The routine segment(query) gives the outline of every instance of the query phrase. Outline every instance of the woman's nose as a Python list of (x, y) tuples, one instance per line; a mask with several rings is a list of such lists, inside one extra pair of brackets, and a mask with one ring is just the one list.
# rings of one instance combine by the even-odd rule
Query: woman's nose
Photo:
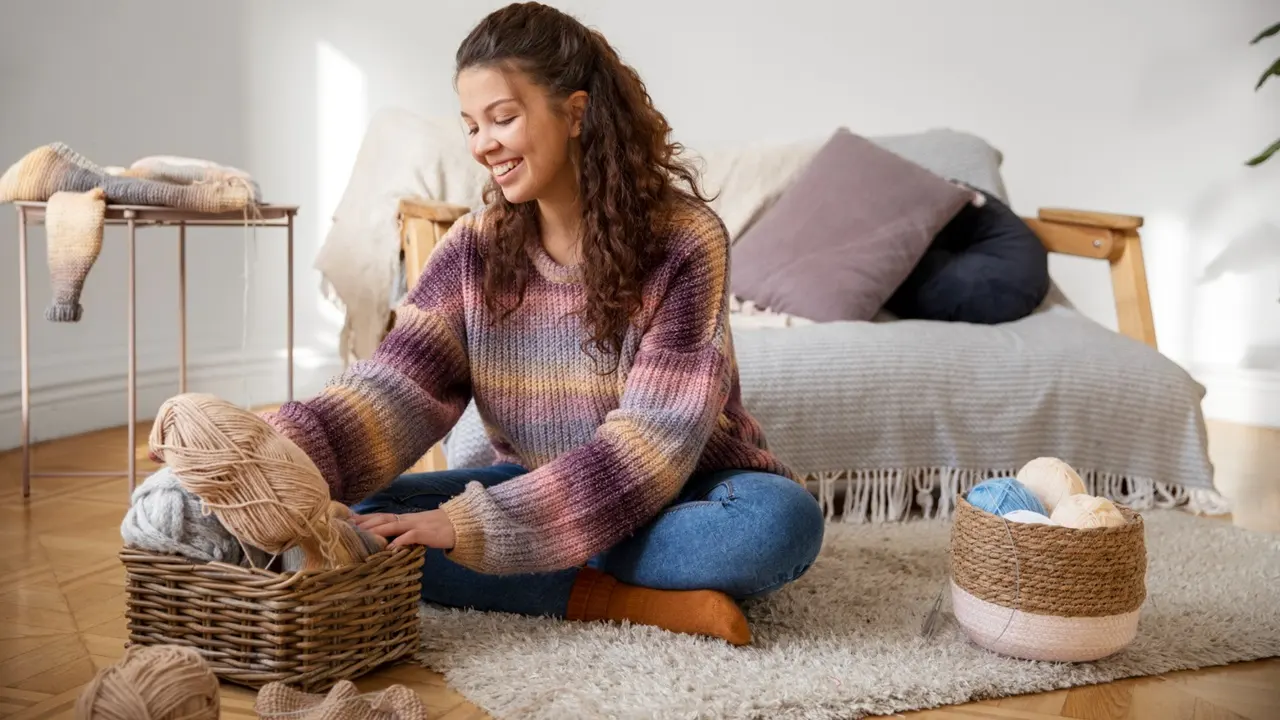
[(499, 145), (495, 139), (484, 130), (479, 130), (475, 137), (475, 151), (477, 155), (482, 157), (498, 149)]

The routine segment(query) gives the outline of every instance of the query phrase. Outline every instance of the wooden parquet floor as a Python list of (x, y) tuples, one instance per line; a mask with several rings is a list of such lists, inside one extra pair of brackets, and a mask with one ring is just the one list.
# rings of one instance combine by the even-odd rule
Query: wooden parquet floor
[[(97, 671), (120, 657), (127, 635), (124, 616), (124, 572), (115, 554), (120, 546), (119, 524), (127, 507), (127, 484), (124, 478), (35, 478), (31, 498), (23, 499), (20, 486), (20, 453), (0, 454), (0, 718), (19, 720), (70, 718), (81, 690)], [(1211, 718), (1263, 720), (1280, 718), (1280, 659), (1269, 660), (983, 702), (903, 715), (921, 720), (1025, 719), (1076, 718), (1083, 720), (1207, 720)], [(380, 670), (356, 682), (365, 692), (398, 683), (414, 688), (429, 706), (432, 719), (473, 720), (487, 715), (448, 688), (440, 675), (407, 663)], [(114, 460), (123, 464), (124, 431), (120, 428), (47, 443), (35, 449), (35, 466), (41, 471), (101, 470)], [(223, 684), (223, 718), (255, 718), (252, 690)], [(155, 467), (145, 458), (146, 425), (139, 428), (139, 469), (146, 473)]]

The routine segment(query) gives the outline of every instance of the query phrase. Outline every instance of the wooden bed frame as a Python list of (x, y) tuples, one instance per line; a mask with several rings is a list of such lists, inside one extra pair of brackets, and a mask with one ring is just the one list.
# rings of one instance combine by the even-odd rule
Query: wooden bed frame
[[(1119, 332), (1153, 347), (1157, 347), (1139, 231), (1143, 223), (1142, 217), (1058, 208), (1041, 208), (1035, 218), (1023, 217), (1050, 252), (1102, 260), (1109, 262)], [(400, 237), (408, 288), (415, 284), (427, 259), (452, 224), (470, 210), (465, 207), (412, 197), (402, 199), (399, 204)], [(437, 444), (409, 470), (415, 472), (446, 469), (442, 448)], [(394, 323), (394, 314), (388, 328)]]

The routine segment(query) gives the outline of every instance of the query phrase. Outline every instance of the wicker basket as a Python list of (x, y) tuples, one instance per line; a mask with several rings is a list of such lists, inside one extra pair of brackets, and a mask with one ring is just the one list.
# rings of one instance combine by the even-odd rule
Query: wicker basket
[(952, 572), (951, 590), (954, 615), (964, 632), (974, 643), (996, 653), (1024, 659), (1069, 662), (1093, 661), (1127, 648), (1136, 635), (1140, 609), (1145, 599), (1147, 561), (1142, 517), (1128, 508), (1119, 507), (1128, 522), (1124, 526), (1086, 529), (1009, 521), (971, 505), (962, 495), (958, 498), (950, 545)]
[(416, 546), (378, 552), (359, 564), (331, 570), (279, 573), (221, 563), (193, 563), (185, 558), (126, 547), (119, 555), (127, 571), (127, 616), (130, 644), (174, 644), (196, 648), (221, 679), (255, 688), (279, 680), (308, 692), (324, 692), (339, 680), (360, 677), (379, 666), (415, 652), (419, 645), (419, 606), (424, 548)]

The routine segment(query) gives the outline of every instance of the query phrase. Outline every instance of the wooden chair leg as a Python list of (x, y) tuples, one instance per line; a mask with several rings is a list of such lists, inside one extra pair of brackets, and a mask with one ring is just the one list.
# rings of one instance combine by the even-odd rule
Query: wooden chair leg
[(1157, 343), (1149, 295), (1140, 237), (1136, 230), (1114, 231), (1115, 245), (1110, 260), (1113, 290), (1115, 297), (1119, 333), (1139, 340), (1155, 348)]

